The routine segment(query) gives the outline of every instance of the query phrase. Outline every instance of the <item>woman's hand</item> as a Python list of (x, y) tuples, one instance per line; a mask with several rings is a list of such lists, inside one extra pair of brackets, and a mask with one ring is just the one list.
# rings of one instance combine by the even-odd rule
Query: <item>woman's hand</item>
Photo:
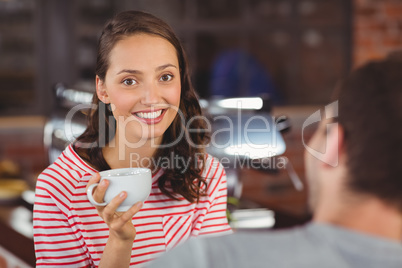
[[(124, 191), (117, 196), (108, 204), (105, 206), (95, 206), (97, 210), (99, 215), (105, 222), (108, 225), (110, 234), (109, 239), (117, 241), (130, 241), (134, 241), (136, 235), (136, 231), (135, 226), (131, 223), (132, 218), (141, 208), (143, 204), (142, 202), (138, 202), (125, 212), (117, 212), (116, 210), (118, 207), (124, 200), (127, 196), (127, 193)], [(98, 202), (103, 202), (104, 195), (110, 183), (104, 178), (95, 189), (93, 193), (93, 198)], [(88, 182), (87, 188), (91, 185), (100, 181), (100, 175), (96, 172)]]

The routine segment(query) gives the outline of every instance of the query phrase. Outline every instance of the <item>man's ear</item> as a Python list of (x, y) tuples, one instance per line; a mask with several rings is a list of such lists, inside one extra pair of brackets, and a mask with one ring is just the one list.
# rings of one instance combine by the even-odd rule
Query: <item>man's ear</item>
[(110, 102), (110, 101), (105, 85), (103, 80), (98, 77), (100, 76), (96, 76), (96, 92), (99, 99), (101, 101), (106, 104), (109, 104)]
[(323, 155), (323, 159), (322, 163), (326, 166), (330, 166), (334, 167), (338, 166), (339, 162), (343, 162), (344, 152), (344, 130), (342, 126), (338, 123), (333, 123), (326, 127), (328, 127), (326, 142), (326, 151)]

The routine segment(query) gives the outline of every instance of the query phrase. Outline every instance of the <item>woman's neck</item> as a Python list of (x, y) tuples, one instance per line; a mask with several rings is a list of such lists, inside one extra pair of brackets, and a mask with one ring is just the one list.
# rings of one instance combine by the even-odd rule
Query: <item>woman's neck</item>
[(152, 162), (152, 158), (158, 146), (161, 142), (161, 139), (149, 139), (145, 141), (141, 142), (141, 144), (137, 143), (133, 143), (121, 142), (118, 137), (115, 137), (104, 147), (102, 151), (105, 159), (109, 165), (113, 169), (117, 168), (140, 167), (151, 167), (153, 163)]

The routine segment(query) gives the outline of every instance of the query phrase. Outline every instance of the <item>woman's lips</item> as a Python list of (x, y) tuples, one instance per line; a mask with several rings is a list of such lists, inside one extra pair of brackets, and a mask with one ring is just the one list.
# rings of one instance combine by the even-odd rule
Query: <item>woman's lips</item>
[[(132, 113), (138, 120), (149, 125), (152, 124), (156, 124), (160, 122), (163, 118), (167, 110), (168, 109), (160, 109), (156, 110), (143, 111)], [(162, 111), (160, 115), (154, 118), (144, 118), (147, 117), (151, 117), (152, 115), (150, 114), (155, 113), (159, 113), (157, 112)]]

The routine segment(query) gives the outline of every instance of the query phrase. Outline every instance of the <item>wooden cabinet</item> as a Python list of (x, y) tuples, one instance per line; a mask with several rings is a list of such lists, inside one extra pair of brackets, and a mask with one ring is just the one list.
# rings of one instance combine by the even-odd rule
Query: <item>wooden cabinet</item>
[[(249, 95), (260, 94), (261, 90), (255, 90), (257, 81), (268, 80), (260, 83), (260, 87), (268, 87), (267, 92), (274, 96), (274, 102), (287, 105), (320, 104), (328, 102), (332, 91), (338, 80), (349, 71), (351, 59), (351, 1), (344, 0), (187, 0), (162, 1), (158, 0), (141, 0), (139, 1), (119, 1), (114, 6), (116, 10), (136, 9), (150, 12), (166, 20), (175, 30), (183, 42), (189, 57), (195, 87), (201, 97), (207, 98), (221, 93), (215, 86), (215, 78), (227, 75), (223, 84), (235, 95)], [(233, 65), (230, 73), (214, 73), (218, 64)]]
[(24, 0), (18, 0), (16, 1), (0, 1), (0, 114), (4, 113), (17, 112), (22, 109), (32, 109), (34, 105), (33, 101), (37, 97), (36, 92), (35, 78), (37, 74), (36, 65), (37, 56), (36, 52), (35, 39), (34, 15), (36, 6), (34, 1)]
[[(27, 112), (31, 112), (29, 105), (36, 107), (40, 113), (50, 112), (51, 88), (57, 81), (73, 85), (86, 80), (93, 84), (96, 55), (97, 39), (106, 20), (119, 11), (133, 9), (147, 11), (156, 15), (167, 21), (174, 29), (182, 41), (188, 54), (195, 87), (201, 97), (208, 98), (214, 95), (221, 94), (220, 89), (224, 87), (234, 95), (256, 95), (261, 93), (260, 87), (277, 96), (276, 103), (289, 105), (322, 104), (328, 102), (334, 86), (340, 78), (349, 71), (351, 59), (352, 1), (346, 0), (175, 0), (168, 1), (158, 0), (100, 0), (96, 1), (60, 0), (56, 1), (46, 0), (15, 0), (11, 1), (0, 1), (0, 79), (1, 109), (21, 107)], [(232, 69), (225, 73), (219, 65)], [(216, 76), (223, 81), (216, 86)]]

